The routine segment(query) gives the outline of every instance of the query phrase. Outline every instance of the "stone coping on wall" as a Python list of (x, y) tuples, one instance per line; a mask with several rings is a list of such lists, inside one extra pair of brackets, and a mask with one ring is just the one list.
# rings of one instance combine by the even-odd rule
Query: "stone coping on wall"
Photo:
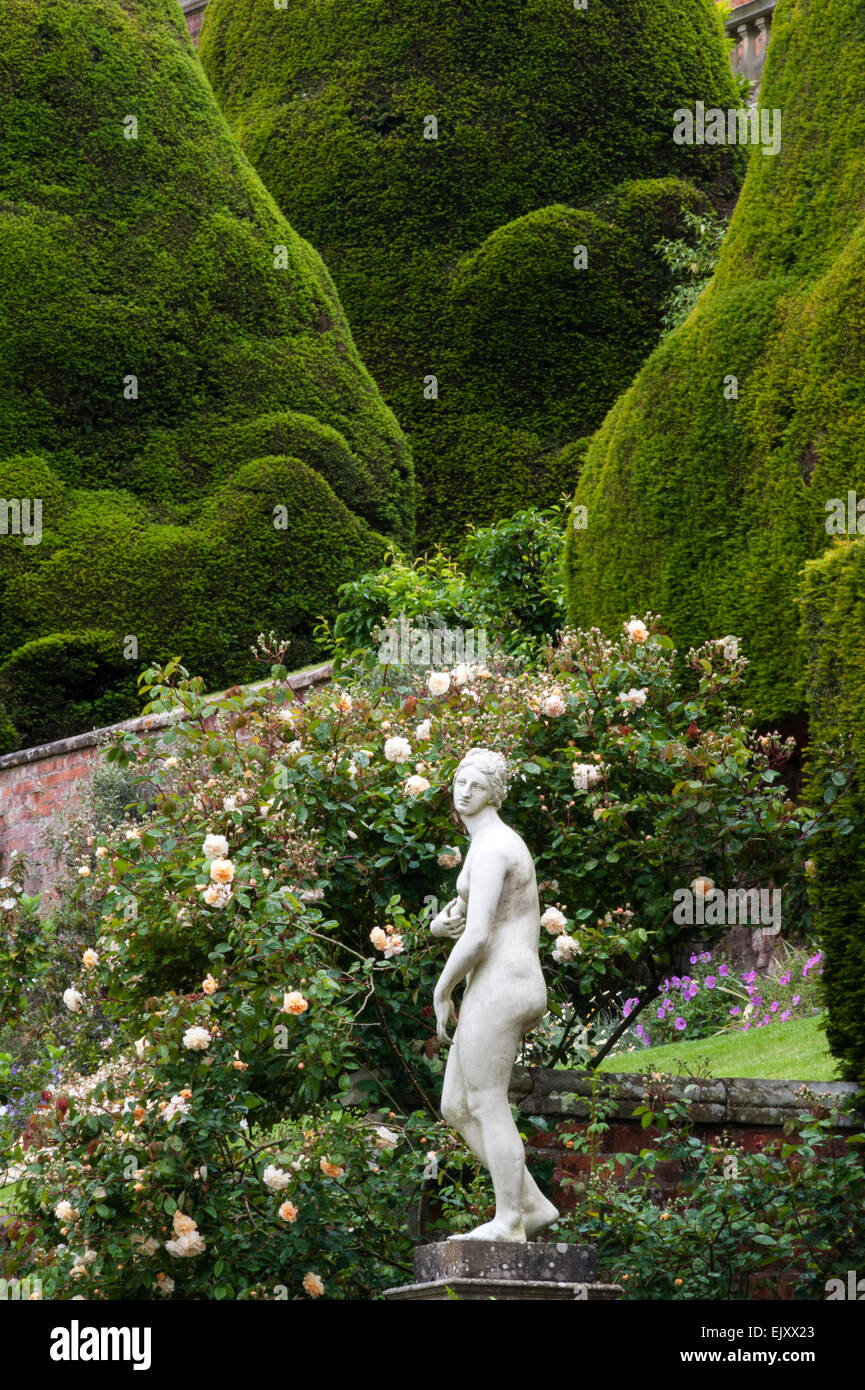
[[(779, 1127), (802, 1111), (800, 1088), (825, 1099), (828, 1109), (840, 1108), (862, 1090), (855, 1083), (741, 1078), (715, 1078), (703, 1080), (688, 1076), (664, 1079), (670, 1100), (692, 1099), (694, 1123), (768, 1126)], [(591, 1112), (593, 1084), (599, 1080), (599, 1094), (616, 1102), (609, 1118), (631, 1120), (635, 1106), (645, 1101), (645, 1078), (633, 1073), (598, 1073), (516, 1067), (512, 1076), (510, 1095), (523, 1114), (587, 1119)], [(841, 1111), (836, 1124), (839, 1129), (861, 1128), (862, 1117)], [(699, 1087), (697, 1095), (685, 1096), (686, 1087)]]
[[(180, 715), (178, 710), (159, 714), (141, 716), (113, 725), (89, 731), (50, 743), (16, 751), (0, 756), (0, 774), (9, 769), (67, 755), (86, 748), (99, 746), (115, 733), (126, 731), (135, 732), (149, 732), (165, 728)], [(299, 692), (313, 685), (327, 683), (331, 678), (334, 670), (330, 664), (324, 665), (290, 675), (285, 683), (293, 690)], [(274, 683), (271, 678), (242, 687), (246, 691), (263, 689)], [(224, 691), (204, 697), (216, 702), (225, 695)]]
[[(777, 0), (738, 0), (734, 0), (734, 8), (725, 20), (726, 29), (731, 35), (735, 33), (737, 25), (747, 21), (754, 21), (759, 18), (766, 18), (771, 17), (776, 7)], [(196, 4), (200, 0), (195, 0)]]

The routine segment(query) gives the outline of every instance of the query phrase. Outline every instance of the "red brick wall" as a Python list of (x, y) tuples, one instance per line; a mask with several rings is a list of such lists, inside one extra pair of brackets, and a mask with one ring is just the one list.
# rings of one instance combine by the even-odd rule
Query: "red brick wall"
[[(33, 862), (33, 871), (28, 886), (31, 891), (38, 891), (47, 886), (53, 875), (52, 857), (43, 843), (44, 834), (52, 817), (60, 811), (73, 810), (80, 802), (84, 788), (98, 756), (97, 747), (89, 746), (60, 752), (38, 760), (0, 769), (0, 866), (8, 868), (10, 856), (17, 850)], [(53, 745), (61, 750), (64, 745)]]
[(204, 15), (203, 11), (193, 13), (189, 13), (185, 15), (188, 30), (193, 43), (197, 46), (198, 37), (203, 23)]
[[(45, 842), (45, 833), (54, 817), (71, 812), (82, 803), (89, 779), (96, 766), (104, 734), (104, 730), (80, 735), (55, 743), (0, 757), (0, 875), (6, 870), (13, 851), (23, 853), (31, 862), (31, 873), (26, 886), (31, 893), (50, 891), (57, 871), (53, 856)], [(289, 683), (304, 698), (310, 687), (328, 681), (331, 673), (328, 666), (288, 678)], [(124, 727), (162, 728), (167, 721), (166, 715), (148, 719), (129, 721)]]
[[(604, 1073), (599, 1088), (609, 1127), (599, 1140), (595, 1155), (579, 1152), (574, 1140), (587, 1134), (592, 1105), (592, 1077), (586, 1072), (515, 1068), (509, 1096), (525, 1116), (543, 1116), (550, 1128), (533, 1136), (528, 1155), (553, 1161), (553, 1199), (562, 1211), (572, 1210), (580, 1199), (569, 1180), (583, 1182), (593, 1164), (611, 1165), (620, 1184), (627, 1186), (631, 1164), (642, 1148), (650, 1148), (661, 1132), (654, 1127), (643, 1129), (633, 1110), (646, 1099), (644, 1081), (636, 1074)], [(837, 1112), (843, 1102), (854, 1097), (859, 1089), (855, 1084), (751, 1079), (718, 1078), (699, 1082), (699, 1094), (692, 1104), (693, 1134), (700, 1142), (746, 1153), (758, 1153), (790, 1141), (785, 1129), (803, 1109), (800, 1086), (819, 1095), (827, 1115), (835, 1116), (836, 1130), (822, 1150), (826, 1160), (849, 1150), (844, 1136), (861, 1128), (861, 1118)], [(678, 1190), (684, 1172), (679, 1161), (660, 1161), (654, 1170), (658, 1204), (665, 1204)], [(798, 1276), (778, 1268), (767, 1279), (767, 1287), (754, 1296), (789, 1300), (796, 1296)], [(692, 1078), (668, 1079), (664, 1083), (670, 1099), (681, 1099)]]

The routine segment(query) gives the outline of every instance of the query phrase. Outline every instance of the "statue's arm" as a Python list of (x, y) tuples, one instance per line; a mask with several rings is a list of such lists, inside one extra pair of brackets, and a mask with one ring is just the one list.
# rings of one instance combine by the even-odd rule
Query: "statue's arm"
[(467, 913), (465, 930), (450, 955), (436, 987), (434, 1001), (441, 1002), (448, 1000), (457, 984), (476, 966), (482, 957), (494, 925), (495, 917), (504, 885), (507, 868), (504, 856), (490, 854), (482, 864), (477, 865), (473, 874)]

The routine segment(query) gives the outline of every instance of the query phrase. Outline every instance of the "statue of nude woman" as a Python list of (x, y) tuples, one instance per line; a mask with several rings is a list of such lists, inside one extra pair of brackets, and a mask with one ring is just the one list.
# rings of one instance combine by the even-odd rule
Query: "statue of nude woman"
[[(501, 754), (475, 747), (464, 756), (453, 779), (454, 805), (470, 836), (470, 847), (457, 882), (457, 895), (429, 925), (434, 935), (457, 940), (436, 986), (434, 1000), (438, 1038), (452, 1044), (446, 1066), (441, 1107), (443, 1116), (491, 1173), (496, 1202), (495, 1217), (472, 1231), (449, 1238), (523, 1243), (554, 1222), (560, 1213), (538, 1188), (526, 1169), (524, 1149), (509, 1107), (508, 1088), (519, 1043), (546, 1013), (546, 988), (538, 956), (540, 910), (534, 865), (524, 840), (497, 815), (506, 794), (507, 763)], [(463, 980), (467, 981), (457, 1021), (452, 997), (454, 988)], [(452, 1041), (447, 1029), (457, 1023)]]

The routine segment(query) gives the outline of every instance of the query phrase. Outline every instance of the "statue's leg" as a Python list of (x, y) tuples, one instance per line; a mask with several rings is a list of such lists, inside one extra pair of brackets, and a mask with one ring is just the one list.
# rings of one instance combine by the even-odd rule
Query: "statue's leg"
[(484, 1166), (489, 1167), (483, 1146), (482, 1129), (469, 1111), (463, 1074), (455, 1036), (447, 1059), (441, 1102), (441, 1112), (446, 1123), (457, 1130), (469, 1148)]
[(492, 1020), (484, 1007), (469, 1007), (464, 999), (457, 1038), (453, 1041), (462, 1075), (469, 1114), (480, 1131), (480, 1145), (491, 1173), (496, 1201), (496, 1213), (493, 1220), (456, 1239), (476, 1239), (524, 1242), (526, 1237), (523, 1219), (524, 1148), (510, 1111), (508, 1088), (514, 1059), (522, 1030), (518, 1023), (499, 1017)]

